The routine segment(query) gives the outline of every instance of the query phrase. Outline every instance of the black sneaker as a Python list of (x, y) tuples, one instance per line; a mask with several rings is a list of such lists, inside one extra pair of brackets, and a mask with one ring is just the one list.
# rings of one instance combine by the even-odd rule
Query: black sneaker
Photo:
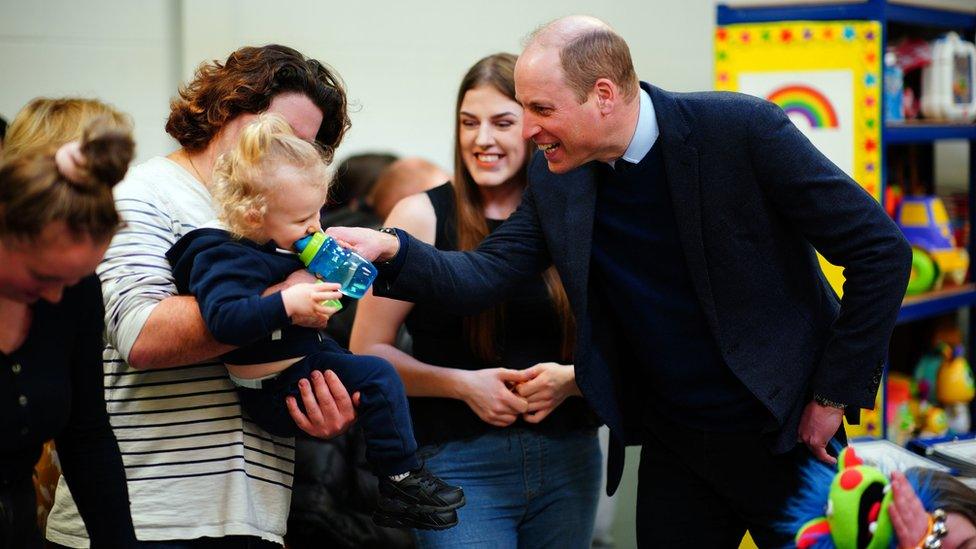
[(373, 520), (382, 525), (405, 526), (429, 529), (442, 529), (454, 526), (457, 522), (456, 509), (466, 504), (462, 488), (449, 485), (431, 473), (422, 466), (400, 481), (394, 481), (384, 476), (379, 477), (379, 491), (378, 508)]
[(386, 500), (372, 515), (373, 520), (377, 525), (394, 528), (409, 528), (431, 530), (444, 530), (457, 525), (458, 521), (457, 511), (453, 510), (438, 512), (424, 512), (415, 507), (407, 506), (396, 500)]

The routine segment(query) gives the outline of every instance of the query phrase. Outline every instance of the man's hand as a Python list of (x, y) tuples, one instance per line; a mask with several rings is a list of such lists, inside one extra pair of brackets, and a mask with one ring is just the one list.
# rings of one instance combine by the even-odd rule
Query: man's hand
[(399, 249), (399, 240), (395, 236), (371, 229), (352, 227), (330, 227), (324, 232), (337, 240), (343, 247), (350, 248), (368, 260), (381, 262), (389, 260), (396, 256)]
[(522, 372), (531, 379), (516, 386), (515, 393), (525, 398), (528, 403), (528, 409), (522, 416), (528, 423), (540, 423), (569, 396), (580, 396), (581, 394), (575, 382), (575, 370), (573, 365), (565, 365), (550, 362), (538, 364)]
[(292, 418), (298, 427), (311, 436), (324, 439), (332, 438), (346, 432), (356, 419), (355, 408), (359, 405), (360, 395), (357, 391), (350, 397), (346, 389), (333, 371), (324, 372), (313, 371), (310, 379), (304, 379), (299, 382), (299, 389), (305, 412), (300, 409), (294, 396), (287, 396), (286, 405)]
[(826, 452), (826, 446), (836, 433), (840, 427), (844, 412), (842, 409), (822, 405), (812, 400), (806, 405), (801, 418), (798, 434), (798, 440), (806, 445), (814, 456), (821, 461), (830, 465), (836, 465), (837, 460)]

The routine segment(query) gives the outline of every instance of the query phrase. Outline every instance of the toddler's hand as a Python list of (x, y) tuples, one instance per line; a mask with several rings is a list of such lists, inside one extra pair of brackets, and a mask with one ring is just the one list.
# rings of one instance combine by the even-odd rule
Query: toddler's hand
[(282, 297), (287, 315), (295, 321), (302, 319), (301, 325), (305, 325), (305, 319), (313, 319), (319, 322), (326, 322), (339, 308), (328, 306), (323, 303), (330, 300), (339, 300), (342, 294), (338, 291), (339, 285), (332, 283), (298, 283), (282, 291)]

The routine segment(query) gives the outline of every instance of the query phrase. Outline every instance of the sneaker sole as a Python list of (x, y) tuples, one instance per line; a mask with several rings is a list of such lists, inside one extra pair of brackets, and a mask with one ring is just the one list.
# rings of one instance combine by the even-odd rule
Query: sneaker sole
[[(462, 494), (461, 498), (457, 503), (443, 506), (433, 506), (418, 504), (411, 504), (409, 509), (415, 510), (422, 513), (434, 513), (457, 510), (466, 504), (466, 497)], [(377, 502), (377, 507), (384, 512), (395, 514), (399, 514), (399, 509), (407, 505), (405, 502), (381, 495)]]
[(380, 511), (374, 511), (372, 518), (377, 525), (394, 528), (408, 528), (430, 530), (444, 530), (452, 527), (458, 525), (458, 519), (456, 511), (450, 510), (451, 511), (436, 513), (417, 513), (397, 514)]

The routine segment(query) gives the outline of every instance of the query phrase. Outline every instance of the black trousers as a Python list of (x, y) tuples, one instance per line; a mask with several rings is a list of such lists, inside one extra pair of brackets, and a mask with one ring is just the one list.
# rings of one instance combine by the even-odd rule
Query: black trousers
[(637, 508), (637, 541), (640, 548), (677, 547), (716, 548), (737, 548), (747, 528), (759, 548), (786, 546), (792, 542), (793, 534), (775, 531), (774, 526), (780, 519), (785, 500), (798, 488), (798, 462), (810, 454), (802, 444), (785, 455), (773, 455), (759, 433), (732, 433), (708, 432), (686, 427), (656, 415), (646, 421), (639, 473)]

